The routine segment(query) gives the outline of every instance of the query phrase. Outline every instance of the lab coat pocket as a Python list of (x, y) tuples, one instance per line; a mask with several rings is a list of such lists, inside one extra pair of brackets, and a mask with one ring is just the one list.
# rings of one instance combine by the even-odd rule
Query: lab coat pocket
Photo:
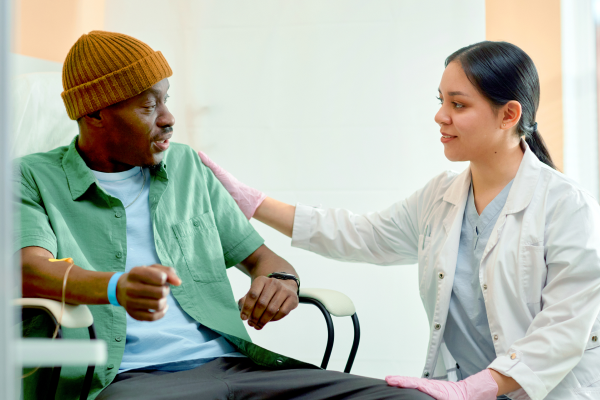
[(181, 251), (183, 258), (194, 281), (209, 283), (223, 280), (226, 276), (226, 269), (222, 247), (219, 236), (211, 211), (176, 224), (172, 226), (175, 235)]
[[(600, 320), (596, 319), (591, 332), (588, 337), (584, 353), (578, 364), (574, 367), (572, 371), (575, 375), (582, 389), (589, 389), (593, 388), (600, 391)], [(596, 399), (600, 399), (599, 395)]]
[(600, 387), (590, 387), (586, 388), (576, 389), (575, 392), (578, 400), (596, 400), (600, 399)]
[(544, 254), (544, 246), (526, 245), (523, 246), (521, 267), (522, 277), (520, 278), (523, 295), (526, 300), (528, 307), (533, 317), (541, 311), (542, 291), (546, 283), (547, 269)]

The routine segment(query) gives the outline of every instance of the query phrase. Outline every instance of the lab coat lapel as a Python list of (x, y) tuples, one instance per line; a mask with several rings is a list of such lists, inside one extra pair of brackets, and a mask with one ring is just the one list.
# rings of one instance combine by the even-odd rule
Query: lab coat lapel
[(529, 204), (534, 194), (541, 169), (541, 163), (522, 138), (520, 145), (524, 152), (524, 155), (506, 201), (506, 203), (495, 225), (486, 247), (482, 256), (482, 263), (498, 242), (501, 233), (507, 219), (507, 215), (519, 212), (526, 208)]
[[(429, 317), (434, 321), (440, 322), (441, 326), (445, 327), (448, 311), (457, 261), (463, 215), (466, 203), (471, 177), (470, 168), (467, 169), (457, 177), (444, 194), (443, 199), (447, 208), (446, 215), (442, 222), (446, 236), (444, 243), (439, 253), (436, 264), (440, 272), (444, 272), (446, 277), (444, 280), (438, 280), (436, 305)], [(433, 371), (436, 364), (439, 353), (439, 347), (442, 341), (443, 330), (432, 333), (430, 337), (430, 345), (426, 360), (426, 370)]]
[(456, 222), (457, 218), (461, 224), (467, 198), (471, 177), (470, 167), (458, 175), (458, 176), (446, 191), (443, 197), (444, 201), (453, 205), (455, 212), (448, 212), (443, 222), (444, 229), (447, 235), (450, 235), (453, 226)]
[[(443, 268), (447, 277), (447, 281), (452, 282), (456, 267), (461, 232), (462, 222), (468, 194), (471, 177), (470, 167), (468, 168), (459, 175), (448, 189), (444, 195), (444, 201), (448, 202), (452, 208), (447, 214), (443, 222), (445, 233), (446, 231), (446, 239), (439, 255), (439, 263)], [(447, 293), (440, 293), (440, 300), (444, 305), (449, 299), (452, 285), (448, 285)]]

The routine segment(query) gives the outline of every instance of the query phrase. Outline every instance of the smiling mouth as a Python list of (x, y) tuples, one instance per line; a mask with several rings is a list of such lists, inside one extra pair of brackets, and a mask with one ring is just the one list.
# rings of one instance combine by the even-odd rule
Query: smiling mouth
[(160, 152), (166, 151), (168, 148), (170, 144), (170, 136), (162, 140), (157, 140), (152, 142), (153, 146)]

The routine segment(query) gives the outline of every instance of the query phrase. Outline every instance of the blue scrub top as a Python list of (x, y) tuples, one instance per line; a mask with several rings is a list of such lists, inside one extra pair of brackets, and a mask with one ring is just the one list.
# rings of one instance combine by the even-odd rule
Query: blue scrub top
[[(483, 253), (496, 222), (506, 202), (513, 180), (486, 206), (480, 216), (477, 212), (474, 201), (473, 188), (471, 184), (463, 218), (456, 270), (453, 284), (448, 317), (444, 334), (444, 340), (451, 354), (457, 362), (457, 378), (462, 380), (487, 368), (496, 357), (492, 337), (489, 326), (481, 285), (479, 279), (479, 271)], [(506, 398), (502, 395), (499, 399)]]

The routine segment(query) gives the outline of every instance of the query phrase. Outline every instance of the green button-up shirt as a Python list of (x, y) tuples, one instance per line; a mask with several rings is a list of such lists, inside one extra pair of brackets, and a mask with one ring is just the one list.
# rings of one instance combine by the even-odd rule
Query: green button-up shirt
[[(172, 142), (160, 165), (151, 171), (150, 192), (150, 209), (156, 250), (162, 264), (174, 267), (182, 282), (180, 286), (171, 288), (172, 293), (184, 310), (199, 323), (223, 335), (241, 352), (260, 365), (277, 368), (315, 367), (269, 351), (253, 344), (244, 326), (225, 270), (245, 259), (263, 244), (263, 240), (247, 220), (225, 189), (189, 146)], [(17, 229), (16, 250), (30, 246), (44, 247), (57, 258), (72, 257), (76, 265), (91, 271), (124, 271), (127, 257), (126, 216), (123, 203), (102, 188), (76, 149), (77, 136), (69, 146), (61, 147), (46, 153), (32, 154), (17, 160), (16, 178), (20, 193), (20, 225)], [(123, 308), (110, 305), (90, 305), (97, 337), (108, 344), (108, 363), (96, 367), (89, 399), (93, 398), (114, 379), (122, 359), (126, 334), (126, 313)], [(78, 398), (86, 368), (82, 367), (63, 367), (57, 396), (63, 399)], [(63, 338), (90, 339), (87, 329), (63, 329)], [(24, 322), (25, 331), (36, 337), (42, 329), (40, 317)]]

